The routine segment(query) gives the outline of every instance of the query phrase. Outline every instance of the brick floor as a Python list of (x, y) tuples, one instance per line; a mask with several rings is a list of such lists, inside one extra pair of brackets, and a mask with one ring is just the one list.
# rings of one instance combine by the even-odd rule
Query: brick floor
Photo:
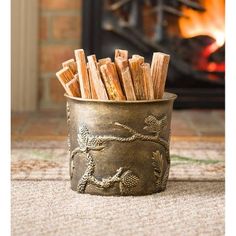
[[(54, 140), (63, 139), (67, 136), (67, 132), (66, 115), (64, 111), (48, 111), (46, 112), (24, 113), (12, 113), (12, 117), (11, 121), (12, 127), (11, 131), (12, 135), (12, 140), (20, 140), (24, 139), (33, 140), (37, 139)], [(182, 138), (186, 139), (195, 138), (210, 138), (215, 139), (219, 138), (224, 139), (224, 110), (176, 110), (173, 112), (172, 125), (172, 138)]]

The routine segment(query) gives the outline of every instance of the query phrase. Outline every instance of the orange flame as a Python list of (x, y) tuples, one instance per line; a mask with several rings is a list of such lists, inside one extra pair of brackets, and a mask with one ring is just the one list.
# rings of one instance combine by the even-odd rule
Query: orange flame
[(184, 38), (188, 38), (200, 35), (207, 35), (215, 39), (216, 49), (224, 45), (225, 39), (225, 21), (224, 23), (225, 15), (225, 0), (202, 0), (201, 3), (205, 7), (206, 11), (202, 12), (198, 12), (186, 7), (182, 7), (182, 11), (188, 18), (181, 17), (179, 21), (180, 32)]

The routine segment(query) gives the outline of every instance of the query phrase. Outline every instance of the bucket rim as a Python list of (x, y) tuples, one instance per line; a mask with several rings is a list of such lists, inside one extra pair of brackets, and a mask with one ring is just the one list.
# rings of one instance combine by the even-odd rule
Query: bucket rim
[(65, 93), (64, 96), (68, 99), (76, 101), (87, 102), (103, 103), (107, 103), (124, 104), (128, 104), (133, 103), (131, 104), (147, 103), (151, 103), (167, 101), (175, 100), (178, 96), (177, 95), (173, 93), (165, 92), (163, 97), (162, 99), (144, 100), (120, 100), (122, 101), (114, 100), (107, 100), (89, 99), (81, 98), (77, 97), (73, 97)]

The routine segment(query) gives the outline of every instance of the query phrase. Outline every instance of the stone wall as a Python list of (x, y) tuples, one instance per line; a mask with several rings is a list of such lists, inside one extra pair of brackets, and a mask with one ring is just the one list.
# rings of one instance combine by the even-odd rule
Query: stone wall
[(65, 103), (64, 95), (64, 91), (54, 75), (61, 67), (61, 63), (66, 60), (74, 57), (73, 53), (75, 49), (79, 48), (81, 45), (81, 8), (82, 0), (40, 0), (39, 19), (40, 28), (39, 37), (39, 107), (42, 109), (52, 109), (63, 108)]

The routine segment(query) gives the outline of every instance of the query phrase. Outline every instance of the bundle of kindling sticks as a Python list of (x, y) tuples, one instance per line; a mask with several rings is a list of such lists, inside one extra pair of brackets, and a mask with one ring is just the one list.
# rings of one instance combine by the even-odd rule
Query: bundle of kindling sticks
[(85, 99), (112, 100), (145, 100), (162, 99), (164, 92), (170, 56), (166, 54), (158, 52), (154, 52), (151, 64), (145, 62), (143, 57), (139, 55), (132, 55), (132, 58), (128, 58), (128, 50), (115, 49), (114, 63), (109, 57), (97, 60), (96, 56), (94, 55), (87, 56), (87, 63), (86, 61), (85, 54), (83, 49), (78, 49), (74, 51), (76, 60), (72, 59), (66, 61), (62, 63), (63, 68), (55, 74), (64, 88), (67, 94), (74, 97), (79, 97)]

